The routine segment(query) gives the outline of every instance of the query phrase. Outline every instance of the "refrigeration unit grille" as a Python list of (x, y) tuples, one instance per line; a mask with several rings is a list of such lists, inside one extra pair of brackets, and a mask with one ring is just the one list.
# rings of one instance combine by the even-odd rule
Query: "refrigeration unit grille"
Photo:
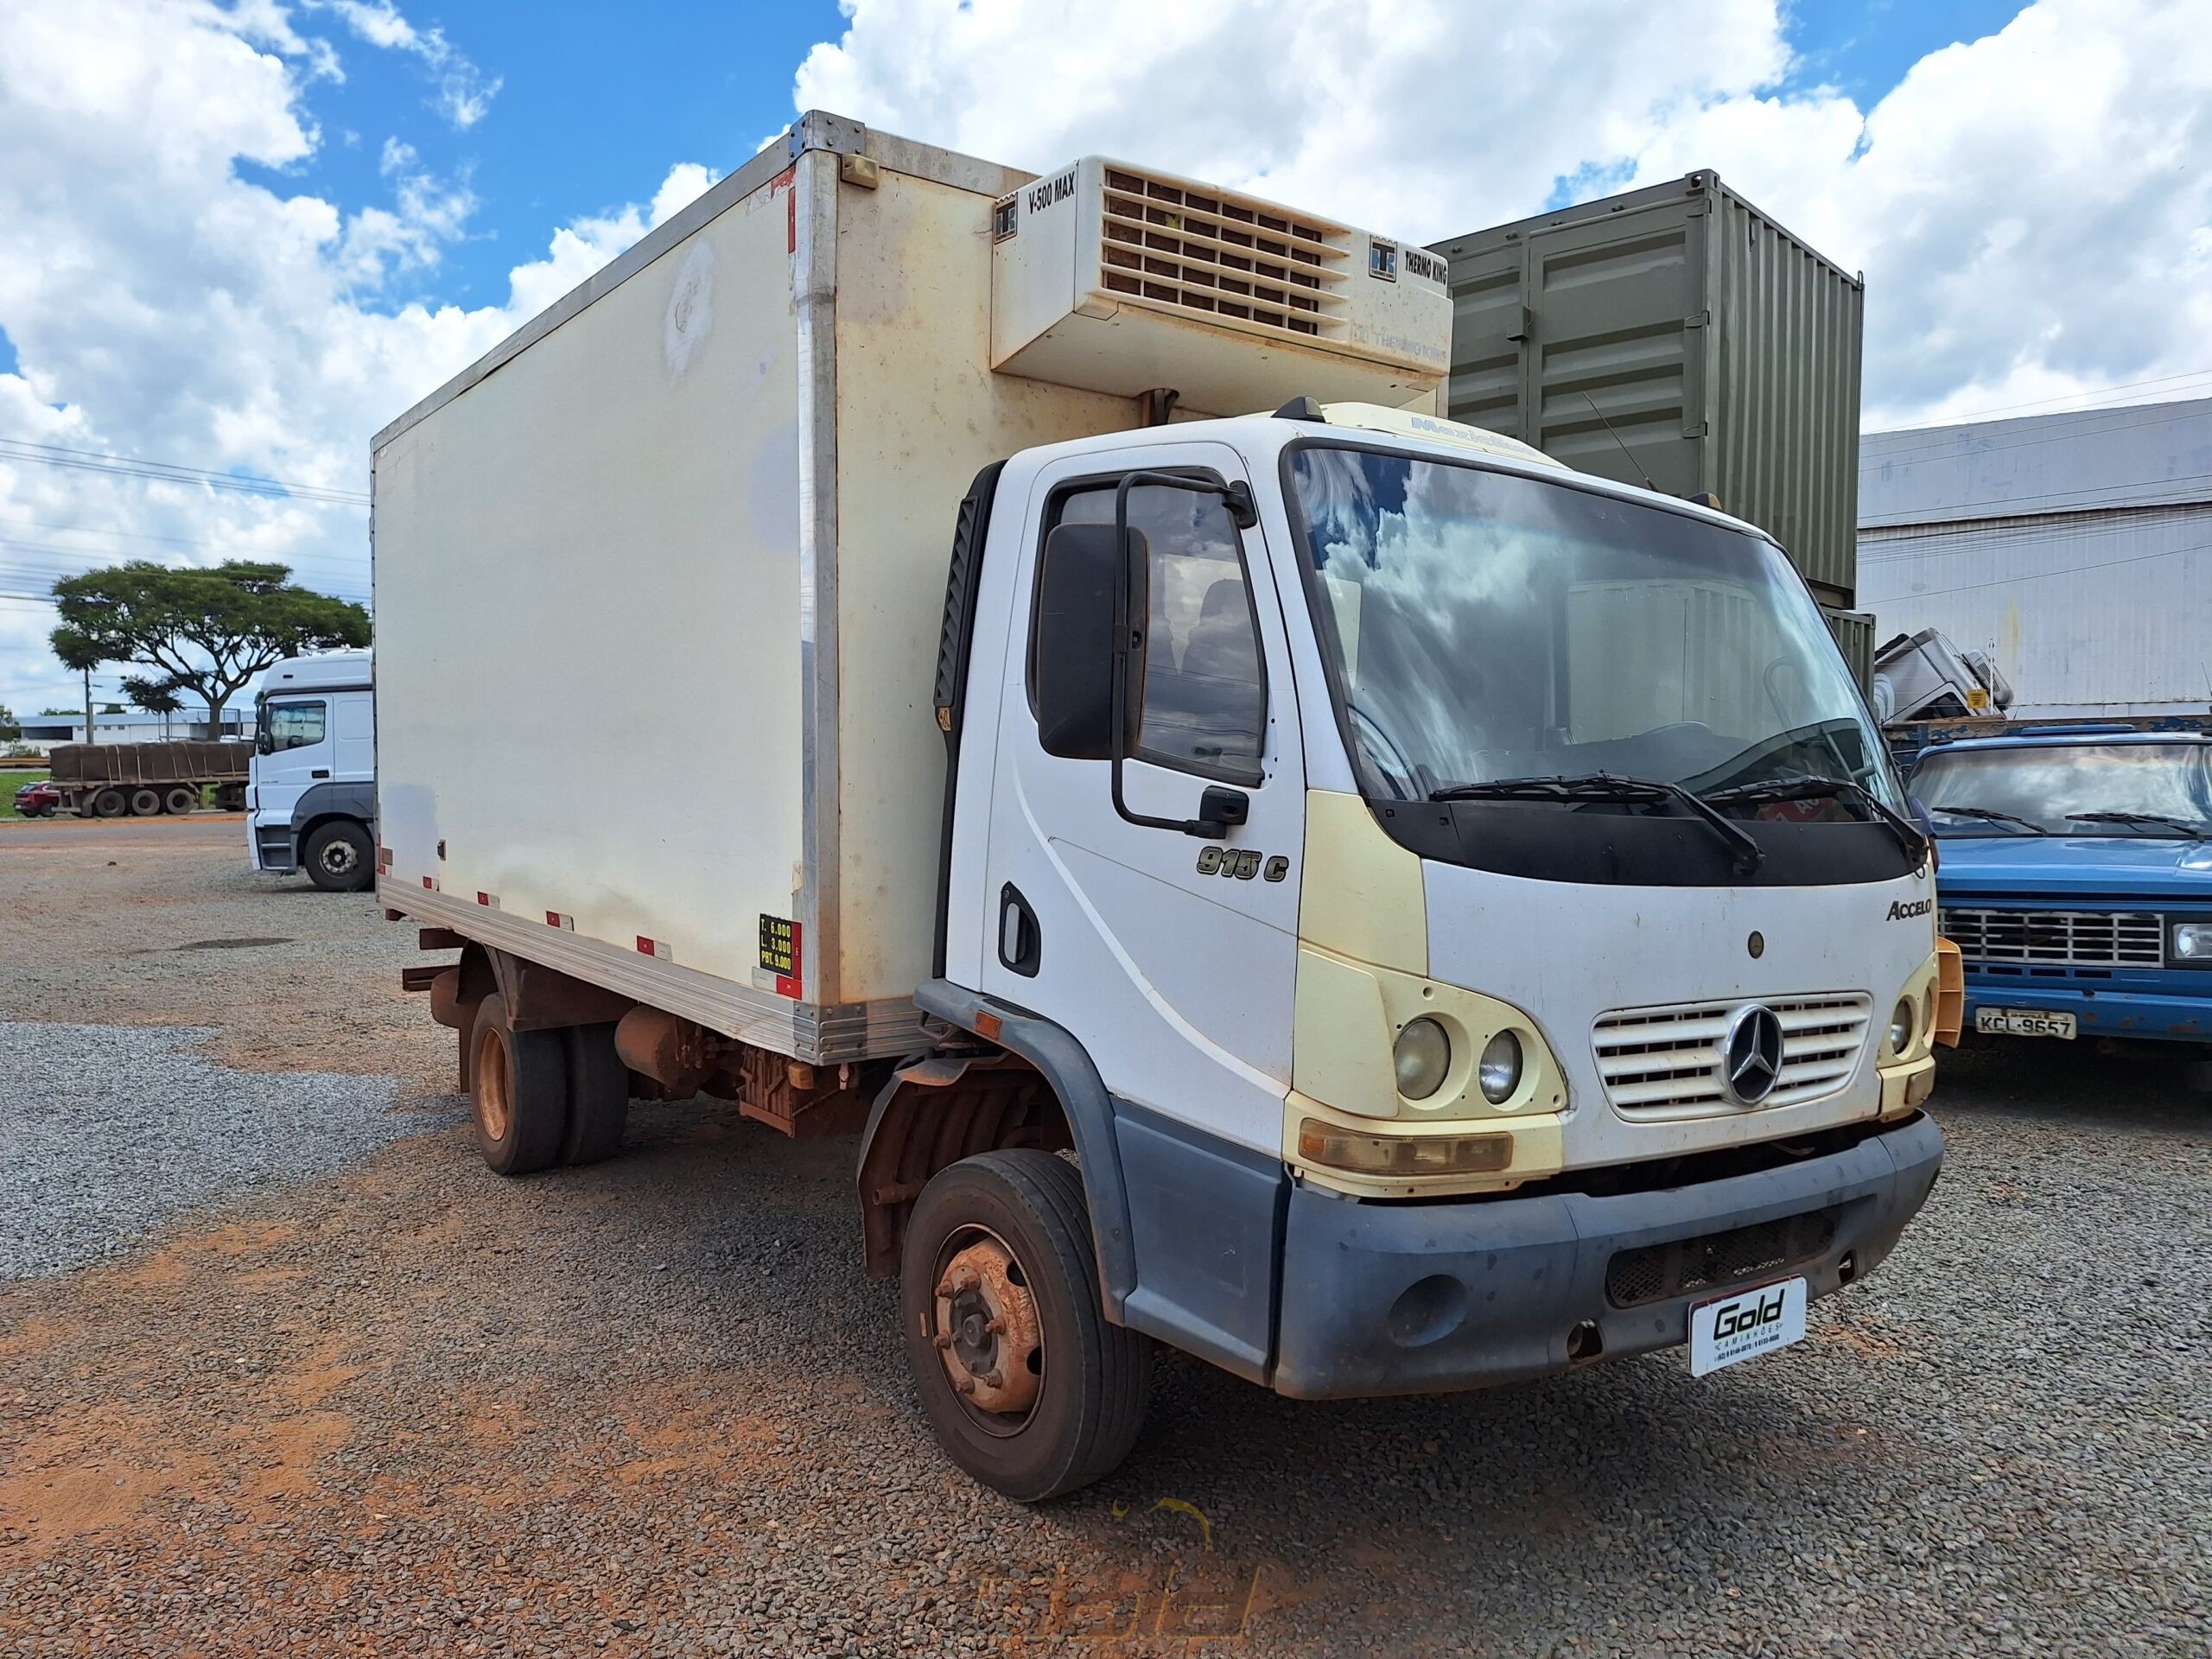
[(1351, 238), (1343, 230), (1274, 208), (1109, 166), (1103, 189), (1102, 285), (1105, 289), (1196, 315), (1232, 319), (1319, 339), (1344, 339), (1348, 332), (1344, 293)]

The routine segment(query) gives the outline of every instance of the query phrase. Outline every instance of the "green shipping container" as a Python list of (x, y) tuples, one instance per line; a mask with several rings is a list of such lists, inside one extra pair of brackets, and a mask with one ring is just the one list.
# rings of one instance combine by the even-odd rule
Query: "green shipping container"
[(1825, 605), (1847, 610), (1854, 601), (1863, 282), (1811, 249), (1706, 171), (1672, 181), (1434, 244), (1449, 263), (1455, 311), (1447, 411), (1452, 417), (1524, 440), (1577, 469), (1681, 495), (1707, 494), (1781, 541)]

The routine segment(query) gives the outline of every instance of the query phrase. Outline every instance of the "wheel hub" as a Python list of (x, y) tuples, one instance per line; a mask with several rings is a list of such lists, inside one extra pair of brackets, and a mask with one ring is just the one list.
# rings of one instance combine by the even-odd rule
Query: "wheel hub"
[(322, 861), (325, 869), (334, 874), (346, 874), (352, 873), (356, 859), (356, 852), (350, 843), (341, 841), (334, 841), (323, 849)]
[(935, 1290), (935, 1343), (953, 1385), (970, 1404), (983, 1411), (1004, 1414), (1025, 1413), (1036, 1402), (1041, 1386), (1041, 1340), (1036, 1306), (1017, 1262), (996, 1238), (983, 1238), (959, 1251), (946, 1265)]
[(505, 1051), (495, 1033), (480, 1033), (473, 1082), (474, 1103), (486, 1136), (495, 1143), (505, 1138), (512, 1115)]

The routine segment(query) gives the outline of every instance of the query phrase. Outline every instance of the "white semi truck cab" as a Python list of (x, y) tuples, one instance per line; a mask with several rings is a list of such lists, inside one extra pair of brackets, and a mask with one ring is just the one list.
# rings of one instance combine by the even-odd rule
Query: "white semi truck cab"
[[(378, 439), (379, 894), (452, 959), (409, 975), (454, 1029), (486, 1160), (509, 1174), (614, 1151), (631, 1099), (717, 1094), (787, 1135), (852, 1134), (865, 1262), (902, 1281), (902, 1335), (934, 1430), (962, 1467), (1018, 1498), (1048, 1498), (1110, 1471), (1138, 1433), (1154, 1344), (1167, 1342), (1285, 1395), (1321, 1398), (1473, 1389), (1684, 1344), (1704, 1372), (1802, 1336), (1808, 1303), (1871, 1272), (1929, 1194), (1942, 1142), (1922, 1109), (1958, 995), (1935, 932), (1931, 854), (1813, 597), (1770, 537), (1716, 511), (1574, 474), (1527, 447), (1432, 414), (1450, 322), (1441, 264), (1363, 232), (1116, 162), (1084, 162), (1040, 181), (812, 116), (766, 157)], [(587, 707), (650, 741), (679, 708), (687, 788), (613, 817), (568, 811), (554, 758)]]
[(266, 671), (257, 700), (257, 732), (246, 800), (248, 851), (252, 868), (277, 874), (305, 870), (315, 885), (327, 891), (363, 891), (374, 880), (375, 754), (372, 652), (359, 649), (280, 661)]

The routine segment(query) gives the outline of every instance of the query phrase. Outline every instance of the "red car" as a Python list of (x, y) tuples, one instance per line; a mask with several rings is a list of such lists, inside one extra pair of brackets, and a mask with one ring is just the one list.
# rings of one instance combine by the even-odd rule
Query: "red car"
[(16, 790), (14, 804), (16, 813), (24, 817), (53, 817), (58, 810), (60, 800), (60, 792), (48, 779), (40, 779), (22, 785)]

